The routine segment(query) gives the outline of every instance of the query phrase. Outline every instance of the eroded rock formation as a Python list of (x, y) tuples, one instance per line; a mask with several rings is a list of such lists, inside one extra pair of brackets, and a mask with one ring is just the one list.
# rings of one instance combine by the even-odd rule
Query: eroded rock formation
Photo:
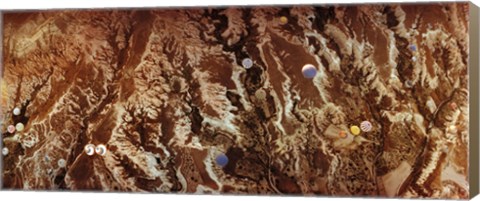
[[(2, 111), (4, 118), (2, 129), (2, 145), (10, 151), (3, 158), (3, 189), (52, 189), (202, 193), (335, 195), (464, 198), (468, 198), (468, 82), (467, 69), (468, 47), (468, 3), (444, 3), (439, 4), (424, 4), (325, 6), (200, 8), (194, 9), (149, 9), (44, 11), (3, 13), (3, 40)], [(109, 151), (103, 156), (87, 156), (83, 149), (89, 143), (106, 145)], [(372, 131), (355, 136), (349, 133), (349, 127), (366, 120), (372, 122)], [(318, 75), (312, 80), (302, 77), (301, 67), (309, 62), (318, 68)], [(230, 160), (224, 168), (215, 164), (215, 156), (224, 152)], [(25, 130), (7, 133), (7, 126), (19, 122), (25, 125)], [(251, 58), (255, 64), (247, 70), (240, 64), (244, 58)], [(22, 113), (16, 117), (11, 111), (17, 106)], [(348, 135), (343, 139), (337, 134), (345, 130)]]

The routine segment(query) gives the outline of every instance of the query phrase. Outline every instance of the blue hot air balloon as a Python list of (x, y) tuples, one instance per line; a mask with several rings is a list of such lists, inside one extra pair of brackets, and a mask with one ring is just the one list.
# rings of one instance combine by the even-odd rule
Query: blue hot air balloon
[(218, 165), (222, 167), (223, 167), (228, 164), (229, 159), (228, 158), (225, 154), (221, 153), (223, 154), (219, 154), (216, 158), (215, 160), (217, 164)]
[(317, 70), (315, 66), (311, 64), (307, 64), (303, 66), (302, 71), (303, 76), (308, 79), (311, 79), (315, 77), (317, 73)]

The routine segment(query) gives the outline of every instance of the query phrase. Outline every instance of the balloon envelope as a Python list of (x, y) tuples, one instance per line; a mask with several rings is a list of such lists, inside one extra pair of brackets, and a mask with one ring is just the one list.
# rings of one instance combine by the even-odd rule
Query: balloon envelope
[(310, 64), (306, 64), (308, 65), (303, 66), (302, 71), (302, 73), (305, 78), (309, 78), (310, 79), (315, 77), (317, 73), (317, 71), (316, 67)]
[(228, 157), (224, 154), (221, 154), (216, 157), (216, 162), (218, 165), (223, 167), (223, 166), (227, 165), (228, 161)]

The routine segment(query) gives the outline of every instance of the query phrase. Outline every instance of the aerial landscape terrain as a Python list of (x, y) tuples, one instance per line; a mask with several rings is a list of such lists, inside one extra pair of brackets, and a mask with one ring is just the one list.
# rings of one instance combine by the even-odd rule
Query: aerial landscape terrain
[(468, 158), (469, 124), (468, 83), (469, 5), (460, 3), (267, 6), (241, 7), (153, 8), (7, 11), (2, 13), (2, 57), (0, 81), (1, 153), (1, 190), (136, 192), (206, 194), (340, 196), (467, 199), (469, 195)]

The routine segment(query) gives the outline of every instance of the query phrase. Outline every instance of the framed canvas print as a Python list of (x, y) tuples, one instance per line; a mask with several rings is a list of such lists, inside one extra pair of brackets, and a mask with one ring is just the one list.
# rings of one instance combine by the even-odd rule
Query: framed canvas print
[(0, 98), (1, 130), (1, 190), (178, 193), (187, 194), (281, 195), (351, 197), (468, 199), (478, 194), (478, 7), (468, 2), (397, 3), (292, 5), (146, 8), (65, 9), (8, 11), (1, 12), (2, 28)]

